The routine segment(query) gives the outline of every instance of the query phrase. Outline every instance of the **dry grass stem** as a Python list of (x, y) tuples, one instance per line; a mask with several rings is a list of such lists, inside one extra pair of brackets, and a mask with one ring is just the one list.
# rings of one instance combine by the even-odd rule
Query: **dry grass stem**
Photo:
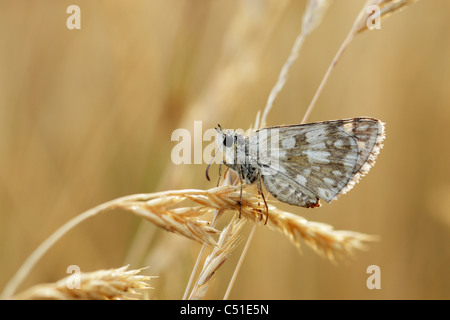
[(198, 203), (202, 203), (204, 196), (204, 191), (192, 190), (182, 190), (180, 191), (172, 191), (148, 194), (139, 194), (122, 197), (99, 205), (84, 212), (72, 219), (58, 229), (39, 246), (25, 261), (15, 274), (6, 285), (0, 296), (1, 299), (6, 299), (12, 296), (20, 284), (46, 252), (61, 238), (69, 231), (82, 222), (92, 217), (115, 208), (122, 208), (128, 211), (144, 218), (167, 230), (210, 245), (215, 245), (215, 241), (211, 235), (220, 232), (209, 226), (209, 222), (197, 219), (197, 217), (213, 210), (207, 206), (201, 207), (196, 207), (178, 208), (171, 210), (168, 208), (190, 198), (197, 199)]
[[(316, 251), (322, 254), (332, 260), (351, 255), (355, 249), (364, 249), (364, 242), (376, 240), (374, 237), (360, 233), (349, 231), (334, 230), (331, 226), (321, 223), (309, 221), (299, 216), (279, 209), (273, 205), (269, 203), (269, 215), (268, 226), (283, 233), (298, 247), (301, 239)], [(240, 186), (222, 186), (206, 190), (187, 190), (171, 191), (155, 194), (162, 198), (158, 201), (165, 203), (172, 203), (167, 199), (174, 196), (178, 197), (177, 202), (188, 199), (201, 206), (191, 208), (195, 212), (200, 212), (212, 210), (219, 210), (223, 211), (230, 210), (239, 211), (241, 201), (241, 208), (242, 216), (254, 222), (262, 222), (265, 214), (265, 207), (261, 196), (253, 192), (248, 192), (245, 189), (253, 189), (253, 186), (244, 186), (244, 191), (241, 199)], [(189, 207), (183, 207), (181, 211), (190, 211)]]
[(223, 300), (227, 300), (234, 285), (236, 279), (245, 257), (254, 235), (257, 227), (259, 223), (254, 223), (254, 224), (243, 249), (241, 255), (237, 264), (236, 265), (235, 269), (231, 278), (224, 296)]
[(355, 249), (362, 250), (366, 249), (365, 243), (379, 239), (375, 236), (352, 231), (342, 230), (336, 230), (330, 225), (324, 223), (309, 221), (300, 216), (287, 212), (283, 211), (271, 206), (270, 209), (270, 219), (269, 227), (281, 232), (286, 236), (300, 249), (300, 240), (304, 241), (310, 247), (319, 254), (326, 257), (331, 261), (335, 261), (352, 256)]
[(191, 300), (198, 300), (204, 297), (211, 283), (211, 279), (215, 272), (220, 268), (230, 255), (235, 246), (238, 239), (238, 235), (245, 221), (244, 219), (238, 219), (236, 214), (228, 225), (223, 229), (217, 245), (206, 259), (202, 271), (198, 277), (193, 289), (189, 298)]
[(373, 5), (380, 7), (380, 13), (382, 18), (387, 16), (417, 1), (418, 0), (368, 0), (360, 12), (347, 36), (341, 45), (326, 72), (302, 120), (302, 124), (306, 122), (315, 106), (320, 95), (323, 90), (328, 79), (332, 71), (340, 59), (343, 53), (357, 34), (367, 29), (367, 21), (372, 13), (368, 13), (367, 10), (368, 6)]
[[(199, 253), (192, 271), (189, 280), (182, 298), (182, 300), (186, 300), (190, 290), (193, 281), (196, 273), (201, 261), (201, 258), (206, 248), (206, 244), (203, 244), (201, 249)], [(211, 227), (215, 227), (216, 222), (218, 221), (218, 217), (222, 215), (223, 211), (221, 210), (216, 210), (215, 214), (214, 212), (214, 217), (211, 223)]]
[(322, 21), (325, 14), (332, 1), (330, 0), (309, 0), (307, 6), (306, 10), (302, 18), (302, 32), (306, 35), (310, 34)]
[[(357, 232), (342, 230), (334, 230), (332, 226), (323, 223), (310, 221), (300, 216), (279, 209), (269, 203), (269, 214), (268, 227), (282, 233), (295, 245), (299, 248), (302, 240), (315, 251), (333, 261), (349, 257), (354, 253), (355, 249), (365, 249), (365, 242), (376, 241), (377, 237)], [(248, 219), (256, 222), (261, 221), (261, 212), (265, 212), (264, 206), (260, 197), (249, 193), (243, 193), (243, 200), (242, 215)]]
[(217, 245), (213, 236), (219, 231), (210, 226), (210, 222), (198, 219), (199, 216), (213, 212), (211, 208), (206, 206), (200, 207), (190, 207), (170, 208), (185, 200), (190, 196), (186, 193), (186, 197), (180, 196), (173, 196), (169, 195), (158, 198), (145, 201), (127, 202), (118, 204), (117, 207), (130, 211), (139, 216), (163, 229), (209, 245)]
[[(87, 273), (73, 274), (54, 283), (42, 284), (34, 286), (23, 292), (12, 297), (12, 299), (31, 300), (106, 300), (137, 299), (141, 294), (135, 289), (149, 289), (151, 288), (147, 282), (155, 277), (152, 276), (139, 275), (143, 269), (132, 270), (128, 270), (128, 265), (117, 269), (101, 270)], [(70, 288), (75, 286), (75, 275), (79, 276), (78, 288)]]

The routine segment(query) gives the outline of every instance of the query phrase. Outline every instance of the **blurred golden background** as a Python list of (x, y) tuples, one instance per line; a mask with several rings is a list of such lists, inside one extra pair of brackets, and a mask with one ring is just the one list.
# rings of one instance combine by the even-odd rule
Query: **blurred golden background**
[[(46, 0), (32, 2), (2, 0), (0, 7), (0, 288), (4, 287), (31, 252), (55, 230), (77, 214), (106, 201), (129, 194), (188, 188), (212, 188), (217, 176), (217, 165), (211, 169), (212, 183), (205, 180), (206, 165), (176, 165), (171, 162), (171, 132), (179, 127), (193, 131), (194, 120), (203, 121), (203, 131), (219, 123), (225, 128), (250, 128), (258, 110), (262, 110), (299, 31), (306, 1), (270, 0), (196, 1), (192, 0), (76, 1), (81, 10), (81, 30), (68, 30), (66, 8), (74, 1)], [(450, 299), (450, 151), (448, 139), (450, 135), (450, 1), (444, 0), (419, 2), (381, 22), (381, 30), (366, 31), (355, 38), (334, 70), (310, 118), (309, 122), (360, 116), (377, 117), (386, 123), (386, 142), (375, 167), (352, 191), (337, 201), (312, 210), (288, 206), (279, 206), (309, 220), (325, 222), (341, 230), (351, 230), (380, 236), (380, 242), (369, 243), (369, 250), (357, 252), (352, 260), (334, 265), (303, 244), (301, 254), (283, 235), (263, 227), (258, 228), (230, 297), (234, 299)], [(151, 297), (157, 299), (180, 299), (200, 248), (198, 243), (161, 230), (123, 211), (100, 215), (81, 224), (67, 234), (40, 261), (18, 291), (38, 283), (53, 282), (66, 276), (66, 267), (76, 263), (84, 272), (130, 264), (133, 269), (149, 264), (148, 274), (160, 276), (152, 281)], [(333, 2), (320, 26), (308, 37), (268, 118), (268, 125), (299, 123), (327, 68), (365, 1), (341, 0)], [(213, 299), (222, 297), (246, 240), (242, 239), (239, 247), (217, 273), (207, 296)], [(381, 270), (381, 290), (369, 290), (366, 286), (368, 265), (378, 265)], [(248, 235), (251, 226), (248, 222), (243, 236)]]

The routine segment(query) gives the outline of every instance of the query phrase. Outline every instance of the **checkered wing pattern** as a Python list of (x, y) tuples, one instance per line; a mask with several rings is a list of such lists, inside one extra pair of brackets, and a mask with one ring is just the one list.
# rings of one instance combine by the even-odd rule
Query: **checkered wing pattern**
[(305, 207), (314, 207), (319, 206), (319, 199), (329, 202), (350, 190), (372, 167), (381, 148), (384, 137), (384, 124), (377, 119), (364, 117), (320, 122), (301, 125), (281, 126), (265, 128), (258, 131), (249, 137), (250, 157), (257, 159), (257, 163), (260, 168), (263, 181), (268, 192), (281, 201), (294, 205)]

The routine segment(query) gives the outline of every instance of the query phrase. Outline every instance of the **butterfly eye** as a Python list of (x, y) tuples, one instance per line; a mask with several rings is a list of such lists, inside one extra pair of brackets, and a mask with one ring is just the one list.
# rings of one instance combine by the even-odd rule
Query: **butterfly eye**
[(224, 139), (223, 144), (228, 148), (232, 146), (233, 144), (233, 137), (230, 135), (226, 135)]

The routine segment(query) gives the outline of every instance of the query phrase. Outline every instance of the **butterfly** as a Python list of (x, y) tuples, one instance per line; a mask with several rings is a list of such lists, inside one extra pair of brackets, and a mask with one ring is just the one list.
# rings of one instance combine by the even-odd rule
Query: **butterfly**
[[(241, 183), (241, 197), (243, 183), (256, 185), (264, 200), (267, 212), (266, 223), (268, 218), (268, 207), (262, 191), (262, 183), (269, 193), (282, 202), (301, 207), (312, 208), (320, 206), (319, 200), (321, 199), (328, 203), (349, 191), (370, 169), (374, 165), (376, 158), (380, 151), (385, 137), (384, 130), (384, 123), (377, 119), (368, 117), (353, 118), (318, 122), (305, 124), (278, 126), (263, 128), (248, 136), (242, 135), (232, 130), (223, 130), (220, 125), (216, 128), (219, 147), (224, 155), (224, 164), (237, 173)], [(206, 176), (209, 181), (208, 171), (209, 164), (206, 171)]]

